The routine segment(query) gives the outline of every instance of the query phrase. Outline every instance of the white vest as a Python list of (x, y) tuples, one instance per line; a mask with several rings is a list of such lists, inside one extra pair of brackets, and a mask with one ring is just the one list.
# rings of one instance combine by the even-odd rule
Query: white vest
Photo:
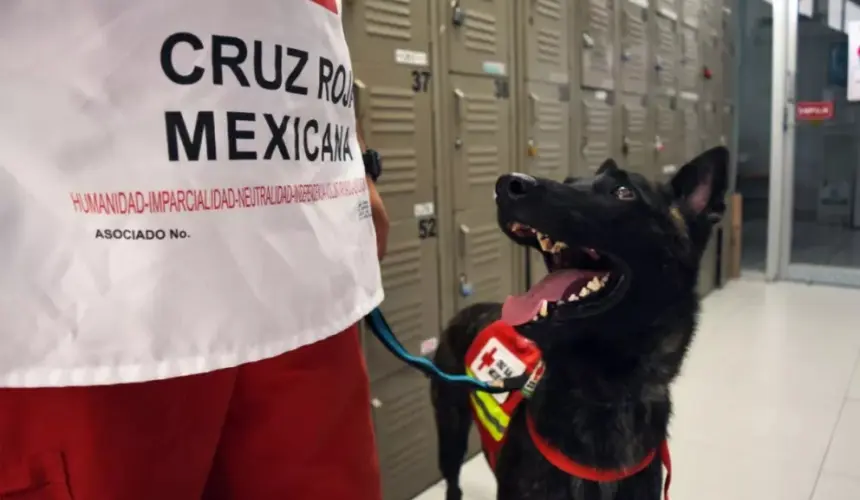
[(355, 132), (352, 70), (336, 0), (183, 0), (161, 1), (93, 0), (41, 0), (0, 4), (0, 387), (91, 385), (143, 381), (205, 372), (274, 356), (332, 335), (350, 326), (381, 302), (383, 296), (361, 154)]

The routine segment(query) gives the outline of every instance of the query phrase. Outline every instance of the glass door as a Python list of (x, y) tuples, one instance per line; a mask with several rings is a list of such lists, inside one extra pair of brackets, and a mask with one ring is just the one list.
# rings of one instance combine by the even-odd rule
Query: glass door
[[(774, 2), (774, 107), (782, 116), (773, 115), (771, 160), (771, 214), (777, 214), (769, 228), (767, 277), (860, 287), (860, 169), (860, 121), (859, 104), (847, 100), (847, 66), (850, 53), (857, 57), (857, 47), (849, 48), (843, 18), (834, 24), (835, 16), (807, 17), (798, 12), (798, 2)], [(777, 53), (784, 53), (783, 68), (776, 68)], [(781, 70), (782, 89), (777, 84), (777, 70)], [(848, 0), (846, 13), (856, 6)]]

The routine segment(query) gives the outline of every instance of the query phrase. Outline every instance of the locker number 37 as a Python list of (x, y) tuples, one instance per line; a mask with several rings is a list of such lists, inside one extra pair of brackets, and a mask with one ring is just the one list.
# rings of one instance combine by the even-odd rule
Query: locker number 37
[(413, 81), (412, 86), (412, 90), (417, 93), (427, 92), (429, 87), (429, 83), (431, 78), (431, 72), (424, 70), (412, 70), (412, 77)]

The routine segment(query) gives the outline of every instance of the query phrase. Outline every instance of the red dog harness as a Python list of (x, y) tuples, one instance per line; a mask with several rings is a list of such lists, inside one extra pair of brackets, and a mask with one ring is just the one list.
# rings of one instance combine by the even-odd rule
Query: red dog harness
[[(483, 447), (491, 468), (495, 469), (498, 456), (505, 441), (510, 420), (520, 403), (533, 392), (544, 372), (540, 350), (534, 343), (522, 336), (511, 326), (499, 320), (480, 332), (466, 353), (466, 374), (485, 382), (492, 383), (529, 374), (529, 378), (522, 390), (500, 394), (490, 394), (483, 392), (473, 392), (470, 396), (473, 417), (477, 424)], [(671, 479), (671, 459), (667, 442), (663, 442), (658, 449), (652, 451), (638, 464), (632, 467), (618, 470), (602, 470), (586, 466), (575, 462), (548, 443), (536, 431), (531, 417), (527, 414), (526, 418), (527, 428), (532, 441), (543, 456), (557, 468), (575, 477), (596, 482), (614, 482), (628, 478), (647, 468), (658, 454), (666, 471), (664, 490), (665, 500), (669, 500), (669, 490)]]

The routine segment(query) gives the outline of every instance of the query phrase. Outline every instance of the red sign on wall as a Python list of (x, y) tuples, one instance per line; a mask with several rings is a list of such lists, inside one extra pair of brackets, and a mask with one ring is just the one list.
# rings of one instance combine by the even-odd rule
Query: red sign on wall
[(796, 105), (796, 120), (801, 121), (816, 121), (829, 120), (833, 118), (834, 113), (833, 102), (821, 101), (819, 102), (798, 102)]

